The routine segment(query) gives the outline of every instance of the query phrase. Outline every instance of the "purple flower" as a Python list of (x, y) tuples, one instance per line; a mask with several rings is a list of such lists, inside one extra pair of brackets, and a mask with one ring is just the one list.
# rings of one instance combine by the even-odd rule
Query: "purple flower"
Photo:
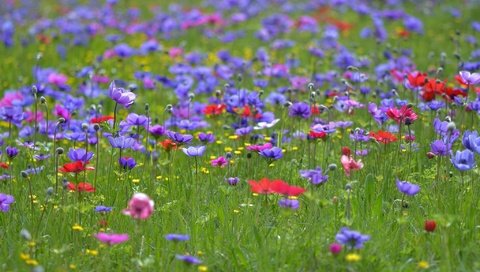
[(19, 152), (17, 148), (9, 146), (7, 146), (6, 149), (6, 153), (9, 159), (11, 159), (15, 158), (18, 154)]
[(249, 134), (249, 132), (250, 134), (253, 128), (250, 126), (246, 127), (244, 127), (236, 129), (235, 134), (239, 136), (245, 136)]
[(275, 160), (277, 160), (283, 157), (283, 153), (281, 148), (277, 147), (273, 147), (269, 149), (265, 149), (259, 152), (260, 155), (268, 159)]
[(459, 74), (462, 80), (469, 85), (473, 85), (478, 84), (480, 83), (480, 74), (478, 73), (471, 73), (468, 71), (460, 71)]
[(94, 153), (92, 152), (88, 152), (84, 149), (83, 148), (73, 149), (71, 148), (68, 153), (68, 157), (72, 162), (79, 161), (86, 162), (91, 160), (94, 155)]
[(320, 185), (324, 183), (328, 180), (328, 175), (324, 175), (322, 169), (319, 167), (315, 168), (317, 169), (309, 170), (300, 170), (300, 173), (301, 177), (308, 179), (311, 184), (316, 185)]
[(187, 148), (182, 148), (182, 150), (187, 156), (192, 157), (198, 156), (202, 156), (206, 149), (206, 147), (204, 146), (191, 146)]
[(228, 184), (233, 186), (237, 185), (240, 179), (237, 177), (230, 177), (225, 179)]
[(0, 211), (4, 212), (8, 212), (12, 203), (14, 203), (14, 197), (10, 195), (6, 194), (0, 193)]
[(447, 145), (443, 140), (435, 140), (431, 145), (431, 152), (436, 155), (439, 156), (447, 156), (449, 153), (451, 149), (451, 145)]
[(211, 165), (215, 167), (219, 167), (223, 168), (224, 166), (228, 165), (228, 161), (225, 157), (221, 156), (215, 159), (211, 160)]
[(183, 261), (188, 264), (194, 264), (192, 265), (200, 264), (203, 262), (199, 259), (193, 256), (187, 255), (176, 255), (176, 259), (179, 260)]
[(280, 207), (285, 208), (289, 208), (293, 210), (297, 210), (299, 207), (299, 202), (297, 199), (281, 198), (278, 203)]
[(109, 89), (109, 96), (117, 103), (127, 108), (131, 106), (134, 102), (136, 98), (136, 96), (133, 92), (125, 90), (126, 89), (121, 88), (117, 88), (114, 81), (111, 82)]
[(301, 102), (297, 102), (290, 106), (289, 111), (289, 116), (294, 117), (298, 117), (302, 118), (307, 119), (310, 117), (311, 113), (310, 107), (307, 103)]
[(465, 171), (470, 170), (476, 165), (474, 158), (474, 153), (468, 149), (466, 149), (462, 151), (457, 151), (455, 155), (451, 157), (451, 161), (455, 168), (456, 168), (461, 171)]
[(129, 170), (133, 169), (136, 165), (136, 162), (134, 158), (130, 157), (123, 157), (119, 158), (119, 163), (122, 169), (127, 170), (127, 169)]
[(101, 242), (110, 245), (119, 244), (128, 241), (129, 237), (129, 235), (127, 234), (123, 234), (105, 233), (102, 232), (98, 233), (94, 236)]
[(106, 213), (111, 212), (113, 208), (111, 207), (100, 205), (98, 206), (96, 206), (94, 210), (96, 211), (94, 212), (102, 213)]
[(109, 137), (108, 139), (110, 143), (113, 148), (118, 148), (122, 149), (131, 148), (133, 147), (135, 143), (135, 139), (125, 136), (120, 136), (116, 137)]
[(363, 129), (359, 129), (361, 128), (353, 130), (351, 134), (350, 133), (350, 138), (352, 141), (359, 142), (366, 142), (370, 141), (370, 137), (367, 132)]
[(166, 132), (166, 130), (164, 126), (158, 125), (154, 125), (150, 127), (149, 126), (149, 131), (154, 137), (158, 137), (163, 136)]
[(167, 234), (166, 236), (165, 234), (165, 239), (171, 241), (187, 241), (191, 238), (190, 237), (189, 235), (177, 234)]
[(191, 135), (186, 134), (182, 134), (172, 131), (167, 131), (167, 136), (172, 140), (178, 144), (184, 144), (190, 142), (193, 138), (193, 136)]
[(343, 245), (350, 247), (352, 249), (358, 249), (362, 248), (365, 242), (370, 240), (370, 236), (368, 235), (364, 235), (357, 231), (353, 231), (346, 227), (343, 227), (336, 235), (336, 241)]
[(147, 117), (143, 115), (139, 115), (135, 113), (131, 113), (127, 116), (126, 120), (129, 125), (137, 126), (141, 126), (145, 127), (146, 126), (148, 122), (148, 118)]
[(418, 185), (410, 183), (406, 181), (401, 181), (397, 179), (396, 183), (398, 190), (402, 193), (406, 195), (413, 196), (417, 194), (420, 190), (420, 188)]
[(477, 153), (480, 153), (480, 138), (478, 135), (477, 131), (465, 131), (462, 139), (462, 143), (464, 146), (466, 148)]
[(201, 132), (198, 136), (199, 140), (205, 143), (211, 143), (215, 140), (215, 136), (211, 133), (206, 133)]

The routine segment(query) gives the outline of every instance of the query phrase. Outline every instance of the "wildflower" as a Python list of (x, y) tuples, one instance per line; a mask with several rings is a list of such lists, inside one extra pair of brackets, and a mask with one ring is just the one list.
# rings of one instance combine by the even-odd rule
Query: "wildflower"
[(420, 261), (417, 266), (419, 269), (428, 269), (430, 266), (428, 262), (426, 261)]
[(460, 171), (464, 171), (471, 170), (476, 164), (474, 158), (474, 153), (468, 149), (466, 149), (462, 151), (457, 151), (454, 156), (452, 155), (451, 159), (450, 159), (455, 168), (456, 168)]
[(64, 173), (78, 173), (82, 172), (86, 170), (94, 170), (94, 168), (89, 166), (87, 166), (88, 162), (77, 161), (73, 162), (64, 164), (60, 169), (59, 167), (59, 172)]
[(85, 182), (81, 182), (76, 185), (75, 183), (69, 182), (67, 186), (67, 187), (70, 191), (87, 192), (95, 192), (96, 189), (92, 186), (92, 184)]
[(396, 183), (398, 190), (402, 193), (406, 195), (413, 196), (417, 194), (420, 190), (420, 188), (418, 185), (410, 183), (406, 181), (403, 181), (397, 180)]
[(67, 154), (70, 160), (74, 162), (77, 161), (81, 161), (85, 163), (86, 162), (90, 161), (93, 157), (94, 156), (93, 152), (87, 152), (85, 149), (81, 148), (75, 149), (70, 148), (68, 154)]
[(407, 105), (405, 105), (400, 108), (401, 109), (393, 108), (388, 109), (386, 113), (388, 117), (389, 117), (399, 124), (404, 123), (408, 125), (409, 124), (413, 123), (418, 117), (416, 113), (412, 110), (412, 108)]
[(172, 150), (177, 148), (177, 144), (176, 143), (169, 139), (165, 139), (165, 140), (160, 143), (160, 144), (164, 149), (165, 151), (170, 152)]
[(90, 123), (94, 124), (98, 124), (106, 122), (110, 120), (113, 120), (114, 119), (113, 116), (100, 116), (98, 117), (94, 117), (90, 119)]
[(100, 205), (98, 206), (96, 206), (94, 210), (96, 211), (94, 212), (103, 213), (107, 213), (111, 212), (113, 208), (111, 207)]
[(276, 193), (281, 194), (285, 196), (298, 196), (302, 194), (306, 191), (304, 188), (297, 186), (293, 186), (281, 180), (274, 180), (270, 185), (271, 190)]
[(271, 183), (273, 183), (268, 179), (266, 178), (262, 178), (259, 182), (252, 180), (248, 181), (249, 184), (253, 193), (260, 194), (270, 194), (274, 193), (274, 192), (271, 187)]
[(460, 71), (459, 74), (461, 81), (466, 85), (472, 85), (479, 84), (480, 82), (480, 74), (478, 73), (471, 73), (468, 71)]
[(451, 144), (448, 144), (448, 145), (442, 140), (435, 140), (431, 145), (431, 152), (433, 155), (440, 156), (447, 156), (450, 152), (451, 148)]
[(136, 96), (133, 92), (126, 90), (123, 88), (117, 88), (114, 81), (113, 80), (109, 87), (109, 94), (110, 98), (114, 100), (117, 103), (127, 108), (131, 106), (134, 102), (136, 98)]
[(202, 262), (201, 260), (193, 256), (187, 255), (176, 255), (176, 259), (179, 260), (184, 261), (185, 263), (194, 265), (201, 264)]
[(130, 170), (134, 168), (136, 166), (136, 162), (134, 158), (130, 157), (120, 157), (118, 161), (122, 169), (127, 170), (127, 169)]
[(94, 236), (101, 242), (110, 245), (119, 244), (123, 243), (129, 240), (129, 235), (127, 234), (121, 234), (107, 233), (102, 232), (98, 233)]
[(72, 230), (77, 231), (82, 231), (85, 229), (83, 227), (77, 224), (76, 223), (73, 227), (72, 225)]
[(269, 149), (273, 147), (274, 146), (270, 143), (266, 143), (262, 145), (251, 145), (247, 146), (247, 150), (259, 152), (265, 150), (265, 149)]
[(165, 239), (171, 241), (187, 241), (191, 238), (190, 237), (189, 235), (177, 234), (167, 234), (166, 236), (165, 234)]
[(206, 133), (200, 132), (202, 133), (199, 133), (198, 137), (201, 142), (206, 143), (211, 143), (215, 141), (215, 136), (211, 133)]
[(203, 109), (203, 113), (207, 116), (212, 116), (221, 115), (226, 109), (226, 105), (224, 104), (210, 104), (212, 105), (208, 105)]
[(85, 253), (88, 255), (95, 256), (97, 256), (99, 252), (97, 251), (99, 250), (94, 250), (86, 249)]
[(299, 207), (299, 201), (296, 199), (285, 198), (281, 198), (278, 203), (280, 207), (287, 208), (289, 208), (293, 210), (297, 210)]
[(273, 121), (269, 122), (258, 122), (256, 126), (252, 127), (256, 130), (259, 130), (267, 128), (271, 128), (272, 127), (277, 123), (278, 123), (280, 119), (274, 119)]
[(182, 148), (182, 150), (187, 156), (192, 157), (198, 156), (202, 156), (206, 149), (206, 147), (204, 146), (191, 146), (187, 148)]
[(380, 130), (377, 132), (371, 132), (370, 131), (369, 136), (374, 139), (378, 142), (385, 144), (391, 143), (397, 141), (397, 139), (395, 135), (389, 132), (388, 132)]
[(164, 126), (158, 125), (154, 125), (148, 128), (150, 129), (148, 130), (154, 137), (158, 137), (163, 136), (166, 132), (166, 130)]
[(150, 217), (152, 214), (154, 210), (154, 201), (149, 198), (146, 194), (140, 193), (135, 193), (131, 199), (128, 204), (128, 208), (124, 210), (123, 211), (124, 214), (130, 216), (135, 219), (140, 219), (144, 220)]
[(228, 184), (234, 186), (238, 184), (239, 180), (239, 178), (237, 177), (230, 177), (225, 179)]
[(464, 147), (468, 149), (477, 153), (480, 153), (480, 138), (477, 131), (467, 131), (469, 130), (465, 131), (462, 139), (462, 143)]
[(11, 159), (15, 158), (18, 154), (19, 152), (17, 148), (9, 146), (7, 146), (6, 149), (6, 153), (9, 159)]
[(260, 155), (268, 159), (273, 160), (277, 160), (283, 157), (282, 149), (278, 147), (273, 147), (269, 149), (265, 149), (259, 152)]
[(167, 131), (167, 136), (177, 144), (179, 145), (188, 143), (189, 142), (193, 139), (193, 136), (191, 135), (186, 134), (182, 134), (175, 132), (171, 131)]
[(131, 148), (135, 145), (135, 139), (131, 137), (125, 136), (119, 136), (117, 137), (110, 137), (108, 138), (110, 145), (114, 148), (124, 149)]
[(433, 220), (426, 220), (424, 224), (424, 227), (425, 231), (429, 232), (433, 232), (436, 228), (436, 222)]
[(341, 162), (344, 169), (345, 174), (349, 177), (352, 170), (359, 170), (363, 168), (364, 166), (364, 164), (360, 161), (362, 160), (355, 161), (352, 156), (342, 155), (341, 158)]
[(320, 185), (324, 183), (328, 180), (328, 175), (324, 175), (322, 169), (319, 167), (315, 168), (317, 169), (309, 170), (300, 170), (300, 176), (307, 179), (312, 185)]
[(10, 195), (6, 194), (0, 193), (0, 211), (4, 212), (8, 212), (10, 209), (10, 205), (15, 202), (14, 197)]
[(297, 117), (305, 119), (308, 119), (310, 116), (311, 115), (311, 111), (310, 106), (306, 103), (302, 102), (299, 102), (292, 104), (289, 109), (289, 116), (293, 117)]
[(365, 242), (371, 239), (369, 235), (364, 235), (357, 231), (353, 231), (346, 227), (344, 227), (337, 233), (336, 238), (337, 242), (343, 245), (347, 246), (351, 249), (358, 249), (362, 248)]
[(211, 165), (215, 167), (219, 167), (223, 168), (224, 166), (228, 165), (228, 161), (225, 157), (221, 156), (215, 159), (211, 160)]
[(345, 256), (345, 260), (348, 262), (357, 262), (361, 260), (361, 256), (358, 254), (354, 253), (350, 253)]
[(338, 255), (341, 251), (342, 249), (342, 245), (338, 243), (334, 243), (330, 244), (329, 248), (330, 252), (334, 255)]

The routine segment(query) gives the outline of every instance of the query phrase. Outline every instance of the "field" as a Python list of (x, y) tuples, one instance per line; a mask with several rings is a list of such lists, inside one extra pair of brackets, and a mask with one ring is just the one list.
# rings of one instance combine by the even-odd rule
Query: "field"
[(476, 163), (480, 149), (479, 121), (480, 107), (480, 32), (480, 1), (458, 1), (222, 0), (186, 1), (114, 0), (64, 1), (2, 0), (0, 14), (0, 271), (439, 271), (480, 271), (479, 171)]

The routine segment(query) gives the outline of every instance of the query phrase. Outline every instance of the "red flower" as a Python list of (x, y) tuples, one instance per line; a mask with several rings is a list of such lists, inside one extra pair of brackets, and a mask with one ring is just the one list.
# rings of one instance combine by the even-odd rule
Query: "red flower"
[(94, 170), (94, 168), (92, 167), (87, 166), (88, 162), (85, 163), (81, 161), (77, 161), (75, 162), (67, 163), (62, 166), (59, 170), (59, 172), (64, 173), (78, 173), (82, 172), (86, 170)]
[(436, 222), (433, 220), (426, 220), (424, 225), (424, 229), (428, 232), (433, 232), (435, 230), (436, 226)]
[(177, 144), (170, 139), (165, 139), (164, 141), (160, 142), (160, 144), (164, 149), (165, 151), (170, 152), (172, 150), (178, 149), (177, 148)]
[(411, 125), (418, 117), (417, 115), (410, 107), (406, 105), (405, 105), (400, 108), (401, 109), (393, 108), (388, 109), (386, 113), (388, 117), (389, 117), (398, 123), (406, 123), (407, 120), (409, 120)]
[(327, 135), (327, 133), (322, 131), (321, 132), (317, 132), (312, 130), (310, 130), (309, 135), (312, 139), (325, 139)]
[(426, 84), (428, 80), (427, 75), (426, 73), (421, 73), (416, 71), (416, 72), (409, 73), (407, 76), (407, 80), (409, 85), (414, 88), (422, 87)]
[(345, 146), (343, 148), (342, 146), (341, 152), (342, 150), (342, 155), (350, 156), (351, 154), (351, 149), (349, 147)]
[(390, 142), (395, 142), (397, 139), (395, 135), (389, 132), (388, 132), (380, 130), (377, 132), (371, 132), (370, 131), (369, 136), (374, 139), (378, 142), (385, 144), (392, 143)]
[(285, 182), (281, 180), (276, 180), (272, 182), (270, 186), (271, 190), (275, 192), (276, 193), (281, 194), (287, 196), (298, 196), (302, 194), (306, 191), (304, 188), (297, 186), (292, 186)]
[(0, 167), (4, 169), (8, 169), (9, 167), (9, 165), (8, 164), (4, 162), (0, 162)]
[(77, 184), (79, 185), (75, 185), (75, 183), (69, 182), (67, 186), (67, 187), (70, 191), (87, 192), (95, 192), (96, 189), (89, 183), (85, 182), (81, 182)]
[(208, 105), (203, 109), (203, 113), (208, 116), (211, 115), (219, 115), (225, 112), (226, 106), (225, 104), (210, 104), (212, 105)]
[(440, 95), (445, 93), (445, 90), (446, 86), (445, 82), (438, 79), (429, 79), (425, 85), (424, 84), (423, 89), (420, 93), (424, 101), (428, 102), (434, 99), (436, 94)]
[(96, 124), (105, 122), (111, 120), (115, 119), (111, 116), (101, 116), (99, 117), (94, 117), (90, 119), (90, 123)]
[(253, 193), (262, 194), (270, 194), (274, 193), (274, 192), (271, 187), (272, 182), (268, 179), (266, 178), (264, 178), (257, 182), (253, 180), (248, 181), (249, 185), (251, 186), (251, 190)]

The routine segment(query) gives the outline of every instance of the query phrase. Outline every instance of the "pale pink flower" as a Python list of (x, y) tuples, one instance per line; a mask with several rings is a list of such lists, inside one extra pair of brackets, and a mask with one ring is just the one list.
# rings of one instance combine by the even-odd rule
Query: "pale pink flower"
[(127, 209), (123, 210), (123, 214), (130, 216), (135, 219), (140, 219), (144, 220), (148, 218), (153, 214), (154, 208), (154, 201), (149, 198), (146, 194), (140, 193), (135, 193), (129, 202), (128, 205)]
[(362, 169), (364, 165), (363, 164), (361, 161), (362, 160), (355, 161), (351, 156), (343, 155), (341, 157), (341, 162), (343, 166), (345, 173), (348, 177), (350, 176), (350, 172), (353, 170), (358, 170)]

